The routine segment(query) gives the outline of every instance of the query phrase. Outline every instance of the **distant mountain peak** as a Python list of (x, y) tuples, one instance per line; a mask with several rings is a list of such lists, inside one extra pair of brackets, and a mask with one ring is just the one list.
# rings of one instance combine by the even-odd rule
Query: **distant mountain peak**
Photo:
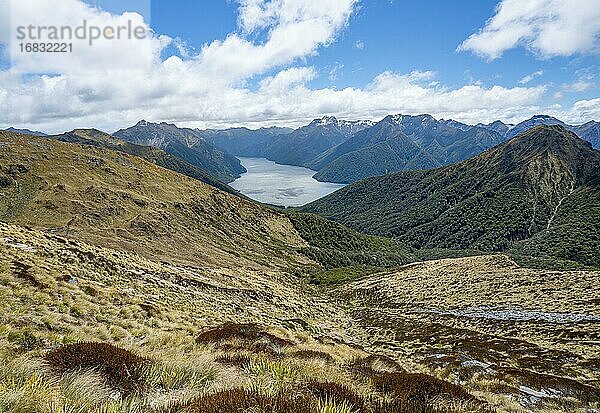
[(355, 126), (364, 127), (369, 127), (374, 126), (375, 122), (368, 120), (355, 120), (357, 121), (343, 120), (339, 119), (334, 116), (324, 116), (319, 119), (315, 119), (308, 125), (313, 127), (318, 126), (334, 126), (342, 128), (343, 127), (357, 127)]
[(338, 123), (338, 119), (336, 117), (332, 116), (323, 116), (323, 117), (319, 119), (315, 119), (309, 124), (312, 126), (326, 126)]
[(529, 120), (554, 120), (559, 121), (559, 119), (549, 115), (539, 114), (531, 117)]
[(404, 121), (409, 119), (414, 120), (420, 120), (421, 122), (432, 121), (437, 121), (432, 115), (427, 114), (413, 115), (409, 115), (398, 114), (394, 115), (389, 115), (383, 119), (386, 120), (390, 123), (399, 125), (403, 124)]
[(390, 123), (397, 124), (401, 124), (404, 118), (404, 115), (400, 114), (396, 114), (398, 115), (390, 115), (383, 120), (387, 119)]

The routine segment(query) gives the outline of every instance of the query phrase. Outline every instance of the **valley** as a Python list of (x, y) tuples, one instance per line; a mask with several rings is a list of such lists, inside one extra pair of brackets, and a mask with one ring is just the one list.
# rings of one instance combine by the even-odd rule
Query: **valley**
[[(353, 406), (355, 412), (590, 412), (600, 403), (598, 350), (600, 319), (596, 242), (598, 151), (561, 126), (538, 126), (482, 154), (447, 167), (370, 178), (329, 193), (342, 185), (320, 183), (312, 178), (313, 170), (276, 164), (262, 159), (240, 157), (250, 179), (242, 188), (244, 175), (228, 186), (206, 171), (159, 149), (130, 143), (94, 130), (77, 130), (63, 135), (39, 136), (0, 131), (0, 358), (6, 367), (0, 380), (0, 407), (12, 412), (59, 411), (182, 413), (210, 411), (209, 406), (275, 405), (286, 406)], [(146, 367), (131, 369), (126, 383), (108, 354), (97, 360), (77, 346), (117, 345), (99, 349), (139, 361)], [(327, 195), (303, 207), (282, 210), (252, 201), (258, 191), (270, 196), (264, 203), (301, 206), (305, 199)], [(429, 215), (439, 235), (423, 237)], [(72, 352), (71, 358), (56, 360), (54, 352)], [(411, 217), (420, 217), (420, 224), (412, 230)], [(475, 208), (485, 201), (485, 213)]]

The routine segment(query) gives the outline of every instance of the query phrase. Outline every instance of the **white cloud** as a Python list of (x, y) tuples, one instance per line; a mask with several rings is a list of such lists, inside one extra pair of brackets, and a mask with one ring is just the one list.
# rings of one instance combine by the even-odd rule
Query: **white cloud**
[(331, 45), (336, 35), (347, 23), (358, 0), (322, 0), (318, 2), (311, 0), (239, 0), (241, 4), (239, 22), (242, 29), (247, 33), (262, 29), (268, 29), (267, 40), (261, 44), (256, 44), (233, 32), (223, 41), (215, 41), (203, 48), (197, 59), (197, 65), (211, 76), (218, 76), (231, 83), (243, 80), (271, 69), (292, 63), (297, 59), (315, 54), (319, 47)]
[(554, 95), (555, 98), (560, 99), (567, 93), (580, 93), (588, 91), (596, 87), (596, 79), (599, 73), (599, 69), (596, 65), (580, 69), (575, 72), (575, 78), (577, 79), (570, 83), (565, 83), (561, 85), (559, 90)]
[[(173, 41), (167, 36), (156, 36), (140, 14), (129, 12), (118, 15), (108, 13), (77, 0), (30, 0), (28, 1), (11, 1), (10, 6), (10, 50), (12, 71), (18, 73), (40, 73), (85, 74), (92, 72), (128, 70), (134, 67), (150, 69), (159, 62), (161, 51)], [(22, 53), (21, 44), (59, 41), (52, 37), (52, 26), (61, 36), (60, 42), (71, 43), (70, 51), (65, 53)], [(112, 40), (102, 37), (94, 40), (91, 46), (89, 32), (93, 30), (103, 30), (107, 28), (112, 31)], [(133, 29), (140, 27), (147, 34), (142, 40), (133, 36)], [(87, 39), (77, 39), (78, 33), (85, 33)], [(20, 33), (24, 34), (26, 38), (19, 38)], [(28, 26), (34, 26), (34, 30), (30, 30)]]
[(592, 119), (600, 119), (600, 98), (594, 98), (596, 99), (578, 101), (573, 105), (572, 114), (572, 118), (575, 119), (579, 122), (586, 122)]
[[(153, 34), (138, 48), (124, 45), (122, 50), (115, 50), (114, 45), (90, 48), (85, 58), (73, 60), (72, 67), (56, 67), (53, 75), (23, 76), (26, 68), (17, 66), (0, 72), (0, 125), (58, 132), (79, 127), (95, 127), (109, 131), (133, 124), (142, 118), (152, 121), (168, 121), (191, 127), (213, 127), (283, 125), (298, 126), (320, 115), (331, 114), (341, 117), (378, 119), (390, 113), (418, 114), (422, 113), (474, 123), (499, 119), (512, 122), (543, 111), (539, 105), (546, 91), (546, 86), (526, 87), (485, 86), (474, 82), (461, 87), (446, 87), (433, 71), (414, 71), (410, 73), (383, 72), (365, 86), (341, 89), (308, 87), (309, 83), (319, 77), (319, 70), (306, 64), (306, 58), (332, 43), (347, 23), (356, 5), (356, 0), (274, 0), (270, 2), (255, 0), (240, 0), (239, 32), (205, 45), (196, 52), (188, 50), (189, 56), (159, 59), (167, 44), (183, 47), (180, 41)], [(117, 16), (82, 6), (78, 0), (30, 0), (30, 2), (70, 4), (74, 7), (44, 8), (48, 18), (64, 21), (75, 11), (75, 22), (85, 15), (103, 24), (118, 22), (131, 16)], [(587, 113), (597, 113), (581, 104)], [(249, 40), (258, 37), (264, 40)]]
[(357, 40), (355, 43), (354, 47), (359, 50), (363, 50), (365, 46), (364, 42), (361, 40)]
[(546, 113), (558, 117), (562, 120), (570, 124), (582, 124), (591, 120), (600, 120), (600, 97), (588, 100), (581, 100), (574, 103), (571, 107), (564, 110), (557, 110), (561, 109), (560, 104), (555, 111), (550, 110)]
[(562, 85), (562, 90), (568, 92), (583, 92), (588, 90), (594, 87), (596, 85), (592, 82), (590, 82), (582, 80), (579, 80), (572, 83)]
[(288, 92), (293, 88), (298, 87), (315, 78), (317, 74), (314, 68), (302, 67), (295, 67), (281, 71), (274, 76), (268, 77), (264, 79), (260, 82), (260, 90), (262, 93), (273, 94), (284, 94)]
[(525, 76), (521, 79), (520, 79), (518, 83), (522, 85), (526, 84), (530, 82), (536, 78), (541, 76), (545, 73), (541, 70), (539, 70)]
[(490, 60), (499, 58), (505, 51), (519, 46), (523, 46), (533, 51), (542, 57), (567, 56), (578, 53), (598, 53), (600, 49), (599, 45), (600, 23), (600, 8), (597, 0), (502, 0), (496, 9), (496, 13), (479, 32), (472, 35), (458, 47), (458, 51), (471, 51)]
[(339, 75), (342, 71), (344, 69), (345, 65), (340, 63), (336, 63), (330, 71), (329, 69), (329, 73), (328, 77), (330, 81), (335, 81), (337, 80)]

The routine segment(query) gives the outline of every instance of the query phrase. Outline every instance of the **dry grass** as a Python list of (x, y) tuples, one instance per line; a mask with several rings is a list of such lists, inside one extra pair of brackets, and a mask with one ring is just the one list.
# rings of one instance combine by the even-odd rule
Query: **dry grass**
[(0, 131), (0, 171), (6, 171), (0, 184), (0, 220), (41, 229), (51, 228), (54, 233), (83, 241), (136, 253), (155, 259), (187, 265), (238, 266), (261, 269), (283, 267), (309, 261), (295, 251), (305, 244), (287, 217), (273, 210), (216, 189), (196, 180), (163, 168), (137, 157), (96, 147), (63, 143), (54, 140)]
[[(495, 324), (464, 325), (470, 321), (436, 315), (437, 322), (423, 322), (434, 315), (411, 312), (396, 288), (420, 288), (414, 278), (408, 285), (395, 278), (382, 278), (383, 285), (368, 279), (339, 289), (330, 300), (295, 277), (277, 271), (265, 272), (252, 269), (194, 268), (153, 261), (134, 254), (98, 247), (0, 222), (0, 241), (0, 353), (3, 359), (21, 362), (21, 367), (10, 364), (12, 371), (23, 372), (0, 378), (0, 412), (68, 412), (83, 406), (90, 412), (166, 412), (191, 407), (194, 400), (213, 400), (228, 391), (262, 399), (300, 397), (311, 399), (311, 412), (390, 412), (483, 411), (487, 409), (460, 397), (442, 397), (434, 389), (432, 375), (445, 380), (442, 389), (461, 382), (470, 393), (504, 413), (529, 409), (569, 412), (597, 404), (591, 392), (581, 401), (582, 394), (572, 392), (561, 401), (543, 400), (533, 404), (520, 393), (519, 384), (530, 383), (538, 392), (548, 382), (546, 377), (520, 377), (513, 371), (500, 378), (484, 368), (469, 365), (455, 355), (474, 354), (483, 362), (493, 355), (500, 364), (521, 350), (524, 356), (537, 348), (520, 341), (509, 341), (497, 333)], [(60, 372), (42, 363), (47, 350), (89, 341), (110, 343), (152, 362), (139, 378), (144, 384), (137, 393), (115, 392), (100, 369)], [(389, 388), (378, 386), (377, 377), (407, 371), (427, 373), (422, 379), (405, 388), (397, 398)], [(22, 263), (38, 284), (18, 275), (14, 262)], [(337, 398), (324, 390), (309, 390), (316, 383), (338, 389)], [(504, 273), (487, 262), (490, 278)], [(460, 261), (454, 261), (455, 271), (461, 273)], [(363, 400), (366, 407), (355, 406), (357, 400)], [(528, 362), (531, 367), (541, 362), (535, 359)], [(551, 365), (558, 366), (559, 352)], [(428, 397), (413, 397), (406, 394), (424, 394)], [(540, 360), (548, 360), (549, 351)], [(569, 369), (581, 369), (575, 363)]]
[[(368, 351), (389, 355), (402, 360), (402, 365), (412, 371), (420, 371), (461, 384), (492, 403), (501, 411), (513, 411), (515, 403), (523, 409), (543, 410), (547, 406), (559, 406), (566, 411), (585, 409), (600, 402), (598, 388), (600, 367), (597, 342), (600, 337), (598, 322), (600, 318), (600, 304), (594, 296), (599, 278), (597, 272), (574, 271), (568, 272), (535, 270), (520, 268), (505, 256), (486, 256), (418, 263), (396, 271), (367, 278), (338, 287), (330, 296), (346, 308), (355, 325), (353, 334), (362, 337)], [(371, 366), (358, 366), (359, 373), (372, 375)]]

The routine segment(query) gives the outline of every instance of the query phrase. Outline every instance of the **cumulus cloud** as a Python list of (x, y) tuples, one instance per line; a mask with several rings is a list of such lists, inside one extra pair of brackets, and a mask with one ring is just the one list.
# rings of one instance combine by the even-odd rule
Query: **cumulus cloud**
[(591, 119), (600, 119), (600, 98), (596, 98), (589, 100), (583, 100), (575, 102), (572, 109), (572, 117), (577, 119), (580, 122), (585, 122)]
[(283, 66), (292, 63), (297, 59), (315, 54), (319, 47), (331, 44), (339, 30), (346, 25), (358, 0), (323, 0), (316, 2), (309, 0), (240, 0), (239, 24), (246, 34), (263, 29), (268, 29), (267, 40), (261, 44), (256, 44), (233, 32), (223, 41), (215, 41), (203, 48), (197, 59), (198, 65), (209, 74), (214, 76), (218, 74), (225, 80), (232, 82), (243, 80), (254, 75), (263, 73), (271, 68)]
[[(171, 38), (154, 34), (141, 14), (130, 12), (119, 14), (111, 14), (77, 0), (30, 0), (28, 1), (13, 1), (10, 5), (10, 23), (12, 27), (8, 41), (13, 72), (30, 74), (36, 73), (85, 74), (92, 72), (127, 70), (134, 68), (150, 69), (159, 62), (162, 50), (172, 42)], [(68, 53), (22, 53), (21, 44), (41, 42), (56, 42), (73, 44)], [(112, 40), (102, 36), (96, 39), (91, 37), (106, 29), (111, 32)], [(140, 28), (145, 33), (137, 38), (133, 34), (134, 28)], [(60, 41), (52, 37), (53, 32), (60, 37)], [(96, 31), (90, 36), (91, 29)]]
[[(378, 119), (390, 113), (429, 113), (435, 116), (476, 123), (497, 120), (514, 121), (541, 112), (540, 102), (546, 91), (546, 86), (488, 87), (473, 83), (460, 87), (447, 87), (439, 81), (436, 73), (431, 71), (414, 71), (410, 73), (383, 72), (365, 86), (340, 89), (329, 87), (313, 88), (310, 83), (322, 75), (319, 70), (306, 64), (307, 58), (332, 43), (347, 24), (356, 6), (356, 0), (326, 0), (318, 2), (311, 0), (239, 0), (239, 31), (203, 46), (196, 52), (160, 58), (167, 46), (184, 47), (176, 40), (152, 32), (141, 43), (123, 44), (123, 50), (110, 43), (88, 49), (84, 57), (73, 56), (70, 65), (52, 66), (55, 62), (37, 61), (53, 69), (44, 74), (30, 74), (29, 62), (16, 62), (13, 67), (0, 71), (0, 125), (32, 128), (49, 132), (58, 132), (79, 127), (94, 127), (110, 131), (132, 124), (143, 118), (152, 121), (168, 121), (191, 127), (212, 127), (285, 125), (298, 126), (317, 116), (328, 114), (346, 118)], [(32, 0), (20, 3), (58, 4), (44, 9), (51, 21), (78, 22), (84, 17), (100, 24), (117, 24), (129, 18), (147, 26), (140, 15), (114, 15), (89, 7), (77, 0)], [(580, 103), (580, 107), (587, 113), (597, 113)]]
[(458, 47), (458, 51), (471, 51), (487, 59), (492, 60), (501, 57), (504, 52), (515, 47), (524, 46), (544, 58), (556, 56), (567, 56), (579, 53), (587, 54), (592, 53), (597, 54), (600, 50), (599, 42), (600, 28), (600, 8), (597, 0), (502, 0), (496, 9), (495, 15), (488, 21), (482, 29), (468, 38)]

